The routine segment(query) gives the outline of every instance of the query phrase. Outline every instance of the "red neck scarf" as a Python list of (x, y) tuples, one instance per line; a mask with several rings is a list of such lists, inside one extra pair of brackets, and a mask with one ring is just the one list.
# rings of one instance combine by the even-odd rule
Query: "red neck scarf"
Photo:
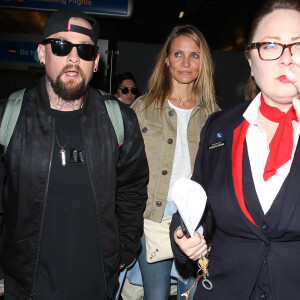
[[(278, 168), (291, 159), (293, 144), (293, 139), (292, 132), (293, 134), (292, 120), (298, 120), (295, 113), (293, 105), (287, 113), (283, 113), (278, 109), (267, 105), (264, 101), (263, 96), (261, 96), (261, 102), (260, 111), (265, 117), (274, 122), (278, 122), (279, 124), (274, 136), (269, 146), (270, 147), (270, 151), (264, 171), (264, 179), (267, 180), (275, 174)], [(246, 119), (233, 131), (232, 152), (231, 156), (232, 164), (232, 170), (233, 182), (236, 196), (240, 207), (245, 216), (257, 227), (259, 228), (247, 209), (243, 195), (242, 176), (242, 163), (244, 142), (249, 125), (248, 121)]]
[(264, 100), (263, 95), (261, 95), (261, 102), (260, 111), (262, 115), (270, 121), (279, 123), (276, 131), (269, 145), (270, 150), (267, 161), (265, 167), (263, 177), (265, 181), (266, 181), (276, 174), (277, 170), (278, 169), (291, 159), (293, 146), (293, 130), (292, 121), (294, 120), (298, 121), (295, 111), (293, 106), (289, 109), (287, 113), (281, 112), (278, 108), (267, 105)]

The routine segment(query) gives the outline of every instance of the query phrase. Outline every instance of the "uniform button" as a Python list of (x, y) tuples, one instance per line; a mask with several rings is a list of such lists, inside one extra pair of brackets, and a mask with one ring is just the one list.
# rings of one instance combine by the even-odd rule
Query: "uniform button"
[(267, 263), (267, 257), (265, 257), (263, 263), (265, 266)]
[(266, 247), (270, 246), (269, 245), (267, 242), (263, 241), (263, 245)]
[(262, 225), (263, 230), (266, 230), (267, 231), (269, 227), (267, 223), (264, 222)]
[(171, 110), (168, 112), (169, 116), (174, 116), (174, 112), (175, 111)]
[(156, 204), (158, 207), (161, 207), (162, 203), (161, 201), (157, 201)]
[(173, 139), (169, 138), (167, 141), (168, 144), (172, 144), (173, 143)]
[(149, 130), (145, 127), (143, 127), (142, 130), (143, 133), (145, 133)]
[(162, 173), (162, 175), (167, 175), (168, 173), (168, 171), (167, 170), (163, 170)]
[(263, 292), (260, 297), (261, 299), (266, 300), (268, 297), (267, 293)]

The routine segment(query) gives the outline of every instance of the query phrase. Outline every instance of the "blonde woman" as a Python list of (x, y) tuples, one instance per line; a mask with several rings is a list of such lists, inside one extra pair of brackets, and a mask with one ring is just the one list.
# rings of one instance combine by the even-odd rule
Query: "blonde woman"
[[(209, 115), (219, 108), (215, 101), (215, 95), (212, 76), (213, 70), (211, 55), (205, 39), (199, 30), (191, 25), (180, 25), (173, 29), (167, 39), (160, 53), (148, 85), (148, 92), (133, 103), (132, 107), (137, 115), (145, 144), (147, 157), (150, 170), (150, 178), (148, 186), (148, 198), (144, 218), (159, 223), (166, 217), (171, 216), (176, 212), (176, 208), (170, 197), (170, 192), (176, 179), (182, 177), (187, 178), (191, 176), (200, 138), (200, 131)], [(138, 259), (143, 281), (144, 293), (144, 300), (167, 300), (169, 296), (173, 259), (169, 259), (155, 263), (147, 263), (146, 258), (145, 235), (142, 239), (143, 249)], [(178, 283), (177, 299), (181, 299), (180, 294), (190, 286), (192, 281), (188, 282), (188, 278), (183, 279), (182, 271), (179, 267), (175, 276), (179, 278)]]

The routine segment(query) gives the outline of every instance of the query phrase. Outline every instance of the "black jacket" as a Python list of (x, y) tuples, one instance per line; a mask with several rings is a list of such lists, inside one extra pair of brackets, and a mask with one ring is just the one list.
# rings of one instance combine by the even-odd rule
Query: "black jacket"
[[(300, 247), (300, 191), (299, 187), (300, 169), (300, 144), (298, 143), (290, 172), (281, 188), (270, 209), (266, 215), (257, 213), (261, 210), (250, 169), (250, 163), (247, 157), (247, 147), (244, 145), (243, 170), (243, 188), (246, 205), (258, 227), (253, 224), (245, 215), (241, 209), (234, 190), (232, 171), (232, 146), (233, 132), (243, 121), (243, 114), (250, 102), (245, 102), (227, 111), (215, 113), (208, 120), (202, 131), (199, 150), (196, 160), (192, 179), (202, 185), (207, 194), (208, 210), (202, 221), (205, 237), (213, 223), (215, 228), (209, 260), (209, 278), (215, 287), (210, 291), (205, 290), (200, 283), (193, 299), (220, 300), (233, 300), (266, 299), (279, 300), (283, 299), (296, 300), (300, 298), (300, 263), (299, 259)], [(172, 246), (178, 260), (183, 262), (187, 259), (175, 244), (171, 232)], [(179, 223), (178, 215), (174, 215), (170, 231), (174, 232)]]
[[(126, 264), (132, 261), (140, 247), (140, 239), (143, 229), (143, 213), (147, 196), (148, 168), (143, 141), (135, 114), (130, 108), (120, 102), (121, 112), (123, 117), (125, 138), (123, 146), (119, 147), (114, 129), (108, 115), (103, 98), (96, 90), (89, 88), (84, 98), (83, 111), (81, 120), (84, 145), (88, 170), (97, 210), (97, 216), (100, 240), (102, 247), (102, 253), (107, 292), (111, 297), (117, 285), (120, 264)], [(6, 291), (20, 299), (30, 299), (34, 293), (34, 289), (39, 256), (39, 252), (52, 156), (55, 137), (55, 127), (45, 86), (45, 79), (42, 79), (38, 87), (26, 91), (18, 121), (5, 156), (4, 164), (6, 173), (3, 195), (3, 219), (2, 223), (1, 267), (4, 275)], [(2, 100), (0, 104), (0, 114), (2, 115), (7, 100)]]

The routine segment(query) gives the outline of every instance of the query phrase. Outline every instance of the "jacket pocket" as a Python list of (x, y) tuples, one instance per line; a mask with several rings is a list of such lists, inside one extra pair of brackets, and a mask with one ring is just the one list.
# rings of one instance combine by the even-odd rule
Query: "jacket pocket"
[(142, 126), (141, 128), (142, 134), (144, 140), (146, 153), (148, 160), (152, 161), (159, 158), (160, 156), (159, 154), (161, 149), (160, 145), (162, 144), (163, 140), (163, 126), (160, 125), (162, 124), (158, 124), (148, 121), (146, 121)]

